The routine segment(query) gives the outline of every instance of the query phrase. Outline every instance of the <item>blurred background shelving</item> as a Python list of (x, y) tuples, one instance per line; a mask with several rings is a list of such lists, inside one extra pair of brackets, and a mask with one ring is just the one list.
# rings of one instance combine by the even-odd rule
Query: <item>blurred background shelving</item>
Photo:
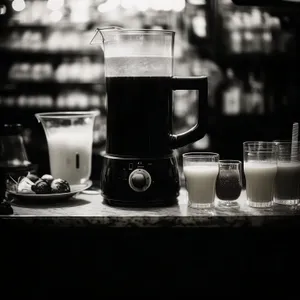
[[(207, 134), (202, 140), (179, 151), (179, 153), (193, 149), (218, 151), (223, 158), (242, 158), (242, 142), (249, 139), (264, 140), (289, 137), (291, 125), (300, 116), (297, 104), (298, 93), (295, 82), (298, 61), (296, 54), (295, 38), (292, 33), (284, 30), (277, 16), (262, 8), (248, 7), (236, 7), (228, 0), (15, 0), (0, 0), (0, 119), (5, 122), (20, 122), (25, 126), (24, 136), (29, 152), (35, 153), (36, 148), (46, 148), (44, 133), (34, 116), (35, 112), (44, 111), (98, 109), (101, 113), (95, 124), (94, 137), (95, 152), (99, 152), (105, 146), (105, 125), (106, 103), (103, 54), (100, 48), (89, 45), (97, 27), (113, 25), (129, 28), (160, 28), (176, 30), (175, 53), (175, 74), (183, 76), (200, 75), (205, 74), (209, 75), (209, 124)], [(174, 97), (174, 127), (177, 132), (183, 131), (193, 125), (196, 119), (194, 107), (196, 96), (194, 92), (176, 91)]]

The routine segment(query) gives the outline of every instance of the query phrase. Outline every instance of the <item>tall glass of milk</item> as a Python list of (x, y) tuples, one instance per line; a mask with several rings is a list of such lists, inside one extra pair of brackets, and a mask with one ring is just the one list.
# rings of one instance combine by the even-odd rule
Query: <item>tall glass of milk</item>
[(216, 185), (216, 181), (219, 171), (219, 154), (211, 152), (191, 152), (183, 154), (183, 171), (185, 178), (188, 197), (189, 206), (193, 208), (204, 209), (212, 208), (214, 204), (215, 196)]
[(246, 184), (247, 203), (250, 207), (261, 208), (267, 208), (273, 206), (274, 194), (274, 189), (275, 179), (277, 172), (277, 146), (275, 142), (255, 141), (243, 142), (244, 169)]
[(299, 202), (300, 196), (300, 143), (296, 141), (287, 141), (279, 140), (275, 141), (278, 147), (277, 168), (277, 172), (275, 180), (275, 196), (274, 201), (276, 204), (296, 206)]
[(38, 120), (42, 125), (46, 135), (48, 145), (51, 175), (55, 178), (60, 178), (66, 180), (71, 185), (85, 184), (89, 180), (91, 173), (92, 147), (93, 141), (93, 130), (95, 117), (100, 113), (97, 111), (63, 112), (40, 113), (35, 115)]

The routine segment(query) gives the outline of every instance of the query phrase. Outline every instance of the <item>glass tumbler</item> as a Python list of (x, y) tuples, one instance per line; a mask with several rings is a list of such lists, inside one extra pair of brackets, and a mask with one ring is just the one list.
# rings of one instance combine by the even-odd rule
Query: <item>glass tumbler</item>
[(244, 170), (246, 181), (247, 204), (251, 207), (260, 208), (267, 208), (273, 206), (274, 186), (277, 169), (277, 146), (275, 142), (253, 141), (249, 142), (243, 142)]
[(80, 112), (57, 112), (41, 113), (35, 114), (36, 118), (42, 125), (46, 135), (48, 145), (51, 175), (55, 178), (60, 178), (68, 181), (70, 185), (77, 185), (84, 184), (89, 180), (91, 173), (92, 154), (93, 134), (94, 122), (95, 118), (99, 113), (99, 111), (82, 111)]
[(282, 141), (276, 141), (278, 154), (277, 157), (277, 172), (275, 180), (275, 192), (274, 203), (284, 205), (296, 205), (299, 203), (300, 193), (300, 142)]
[(212, 208), (214, 204), (215, 197), (215, 193), (216, 181), (219, 171), (219, 154), (211, 152), (192, 152), (183, 154), (183, 171), (185, 178), (186, 182), (186, 186), (188, 194), (188, 198), (189, 206), (193, 208), (205, 209)]
[(241, 166), (241, 161), (237, 160), (219, 160), (219, 172), (216, 183), (216, 194), (219, 200), (219, 206), (224, 207), (237, 207), (239, 206), (237, 201), (240, 196), (242, 189)]

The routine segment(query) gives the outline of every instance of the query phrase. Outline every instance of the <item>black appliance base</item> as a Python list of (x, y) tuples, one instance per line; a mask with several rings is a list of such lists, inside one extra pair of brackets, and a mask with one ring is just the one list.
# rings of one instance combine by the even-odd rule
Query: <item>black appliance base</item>
[(102, 194), (104, 203), (110, 206), (116, 207), (120, 207), (141, 208), (146, 208), (165, 207), (169, 207), (177, 205), (178, 203), (177, 197), (170, 199), (160, 199), (162, 198), (153, 199), (149, 200), (133, 201), (122, 199), (110, 199), (106, 197), (106, 196)]
[(157, 158), (133, 158), (113, 156), (102, 153), (102, 169), (100, 183), (103, 197), (105, 203), (111, 206), (136, 207), (163, 207), (176, 205), (180, 190), (180, 181), (177, 161), (174, 155)]

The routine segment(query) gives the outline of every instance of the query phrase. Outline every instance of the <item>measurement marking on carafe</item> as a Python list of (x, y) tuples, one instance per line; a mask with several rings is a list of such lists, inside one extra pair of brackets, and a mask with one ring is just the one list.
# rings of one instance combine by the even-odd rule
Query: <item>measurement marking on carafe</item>
[(76, 153), (76, 169), (79, 169), (80, 167), (80, 160), (79, 153)]

